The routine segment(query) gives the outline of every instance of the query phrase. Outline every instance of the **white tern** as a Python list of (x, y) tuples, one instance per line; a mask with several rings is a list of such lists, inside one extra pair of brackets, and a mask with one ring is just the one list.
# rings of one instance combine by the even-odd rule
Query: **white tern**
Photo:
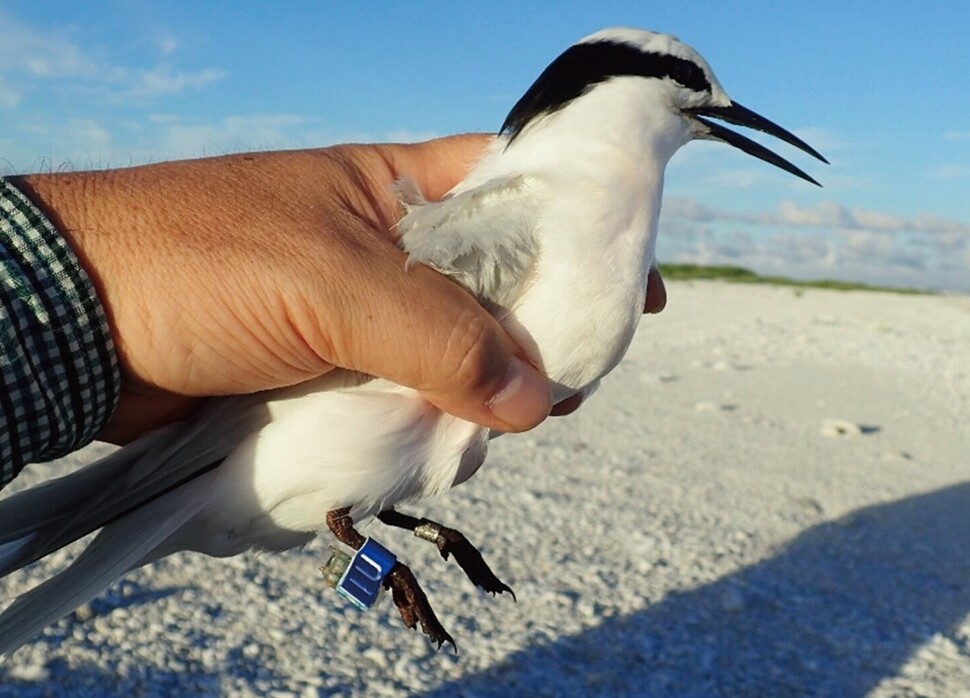
[[(714, 122), (712, 118), (766, 132), (824, 161), (816, 151), (792, 134), (728, 98), (703, 57), (671, 35), (615, 27), (585, 37), (554, 60), (511, 110), (498, 136), (467, 176), (439, 202), (428, 202), (410, 181), (397, 185), (405, 212), (397, 227), (409, 264), (425, 264), (454, 279), (477, 297), (552, 381), (554, 401), (590, 392), (623, 358), (641, 318), (654, 253), (665, 165), (679, 148), (693, 139), (720, 140), (815, 184), (811, 177), (766, 148)], [(354, 527), (374, 516), (436, 542), (443, 555), (453, 553), (474, 583), (491, 592), (508, 591), (460, 533), (394, 511), (393, 506), (443, 492), (473, 476), (486, 457), (488, 430), (436, 409), (412, 389), (359, 374), (336, 371), (302, 385), (253, 395), (213, 399), (189, 421), (152, 432), (90, 466), (0, 500), (0, 575), (6, 575), (99, 528), (100, 532), (69, 567), (18, 598), (0, 616), (0, 656), (10, 653), (49, 624), (88, 601), (131, 570), (178, 551), (191, 550), (214, 556), (232, 556), (252, 548), (279, 551), (301, 545), (326, 530), (355, 549), (364, 541)], [(385, 581), (408, 627), (420, 626), (437, 643), (454, 642), (435, 617), (409, 569), (398, 563)]]

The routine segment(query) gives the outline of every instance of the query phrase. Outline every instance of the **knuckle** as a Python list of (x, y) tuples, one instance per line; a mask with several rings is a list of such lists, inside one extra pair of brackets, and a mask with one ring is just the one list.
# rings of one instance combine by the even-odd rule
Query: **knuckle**
[(504, 377), (501, 346), (495, 323), (485, 313), (468, 310), (460, 314), (448, 337), (442, 362), (446, 373), (440, 377), (457, 390), (481, 391), (497, 386)]

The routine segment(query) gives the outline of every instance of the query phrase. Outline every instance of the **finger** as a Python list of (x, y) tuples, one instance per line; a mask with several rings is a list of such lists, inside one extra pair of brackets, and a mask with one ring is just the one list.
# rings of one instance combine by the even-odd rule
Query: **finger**
[(555, 404), (549, 416), (564, 416), (575, 412), (580, 406), (583, 400), (583, 396), (581, 393), (577, 393)]
[(644, 311), (645, 314), (653, 314), (660, 313), (665, 307), (667, 301), (667, 297), (665, 285), (659, 270), (654, 266), (649, 272)]

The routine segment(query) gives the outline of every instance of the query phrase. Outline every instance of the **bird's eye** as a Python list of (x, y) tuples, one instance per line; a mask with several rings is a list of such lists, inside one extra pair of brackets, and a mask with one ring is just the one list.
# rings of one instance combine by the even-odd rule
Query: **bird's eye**
[(703, 77), (698, 68), (692, 63), (685, 61), (677, 64), (671, 76), (677, 82), (683, 86), (688, 88), (695, 89), (698, 84), (703, 81)]
[(696, 92), (705, 92), (710, 90), (710, 84), (703, 70), (696, 64), (689, 60), (675, 58), (671, 58), (668, 62), (666, 68), (666, 75), (682, 86), (687, 88)]

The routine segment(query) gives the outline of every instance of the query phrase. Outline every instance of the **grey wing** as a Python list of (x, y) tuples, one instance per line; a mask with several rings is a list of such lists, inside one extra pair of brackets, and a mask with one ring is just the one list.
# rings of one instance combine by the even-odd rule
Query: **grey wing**
[(539, 219), (542, 183), (536, 177), (520, 176), (493, 179), (475, 188), (450, 195), (440, 202), (427, 202), (412, 181), (404, 180), (398, 183), (398, 190), (407, 212), (398, 225), (401, 247), (409, 254), (409, 263), (423, 263), (453, 278), (493, 311), (511, 306), (528, 283), (539, 254), (536, 230)]

